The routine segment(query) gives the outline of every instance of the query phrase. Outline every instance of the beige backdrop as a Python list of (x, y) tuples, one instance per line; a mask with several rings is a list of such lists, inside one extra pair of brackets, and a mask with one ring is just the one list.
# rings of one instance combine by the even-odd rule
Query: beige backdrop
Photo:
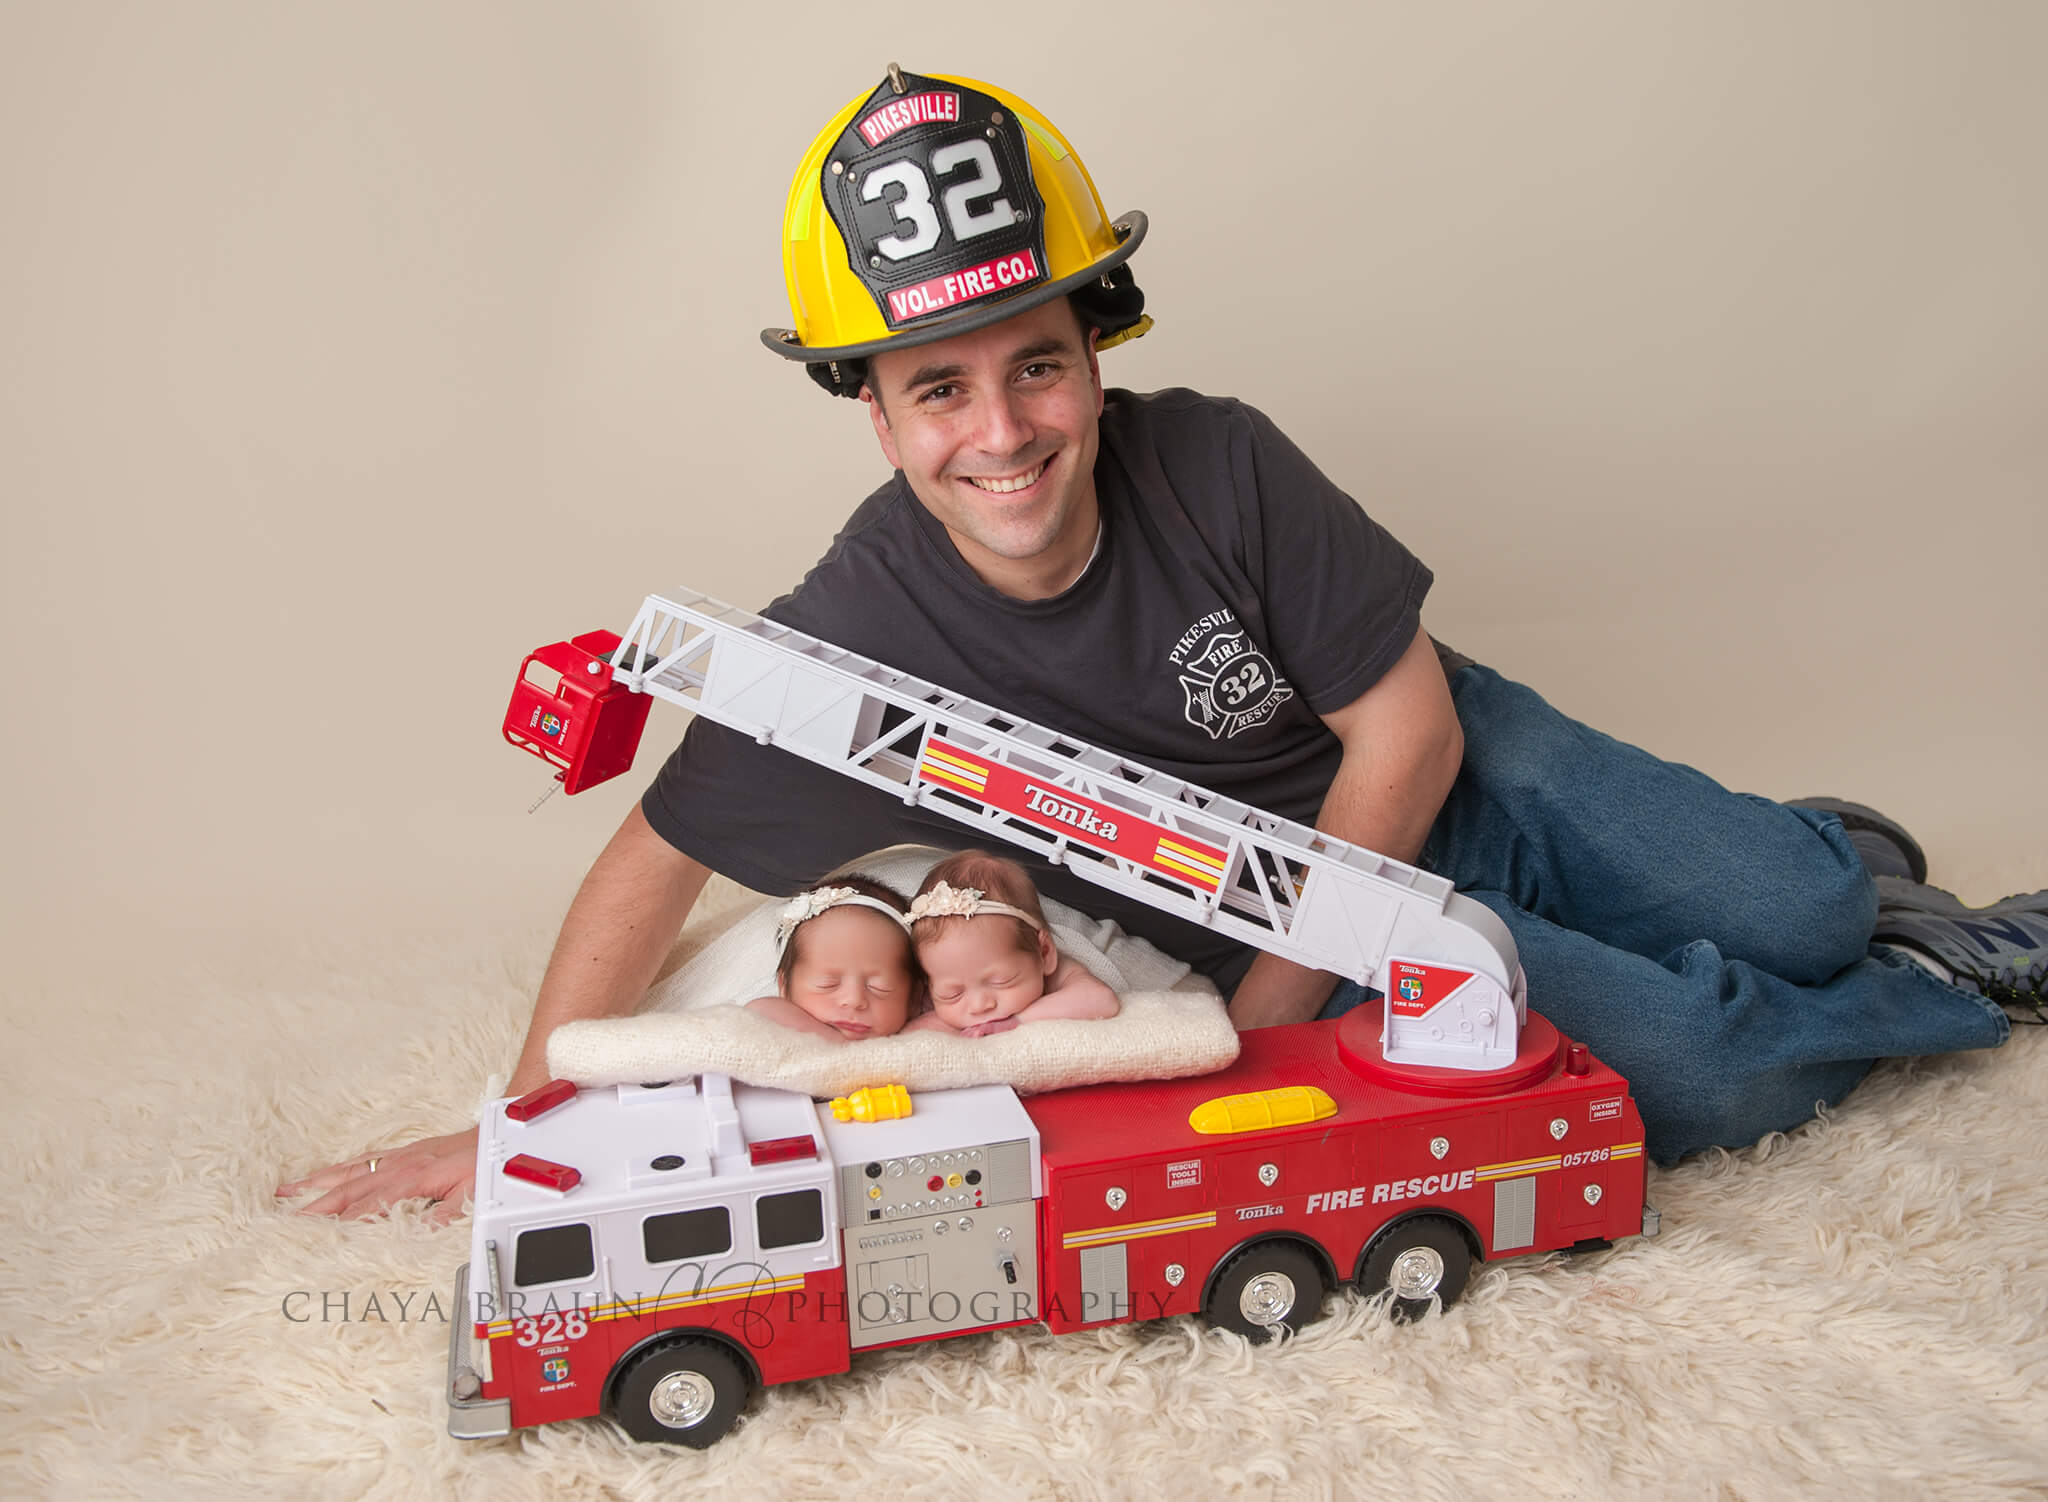
[(1972, 896), (2043, 882), (2048, 393), (2046, 8), (2030, 3), (1417, 4), (1059, 3), (1013, 6), (75, 3), (0, 6), (0, 501), (5, 510), (7, 956), (16, 978), (253, 953), (273, 937), (468, 934), (549, 920), (680, 728), (662, 709), (632, 777), (527, 815), (546, 772), (496, 739), (517, 659), (537, 643), (628, 620), (643, 592), (684, 583), (757, 606), (794, 579), (882, 470), (865, 422), (755, 343), (784, 314), (776, 239), (788, 173), (819, 124), (888, 62), (996, 79), (1030, 99), (1079, 144), (1111, 210), (1148, 210), (1154, 233), (1135, 263), (1160, 327), (1103, 362), (1110, 381), (1142, 389), (1182, 383), (1254, 400), (1439, 572), (1428, 625), (1586, 719), (1750, 790), (1855, 793), (1904, 815)]

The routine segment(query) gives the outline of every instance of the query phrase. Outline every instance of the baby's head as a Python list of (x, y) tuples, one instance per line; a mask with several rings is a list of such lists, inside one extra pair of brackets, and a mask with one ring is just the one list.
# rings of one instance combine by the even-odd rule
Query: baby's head
[(831, 877), (825, 885), (801, 894), (785, 907), (777, 933), (781, 948), (777, 969), (778, 992), (809, 1015), (853, 1040), (899, 1033), (909, 1016), (919, 989), (919, 972), (905, 915), (908, 906), (900, 893), (863, 875)]
[(955, 854), (931, 869), (910, 909), (918, 959), (924, 970), (932, 1009), (952, 1028), (961, 1029), (1010, 1017), (1040, 998), (1058, 962), (1035, 887), (1021, 865), (984, 851), (970, 850)]

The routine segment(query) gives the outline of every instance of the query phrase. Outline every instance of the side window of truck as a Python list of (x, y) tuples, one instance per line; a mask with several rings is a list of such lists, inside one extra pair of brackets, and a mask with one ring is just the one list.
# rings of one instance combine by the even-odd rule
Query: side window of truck
[(513, 1280), (516, 1287), (527, 1287), (587, 1278), (595, 1271), (590, 1227), (582, 1222), (521, 1232), (516, 1239)]
[(651, 1265), (701, 1258), (731, 1251), (732, 1241), (729, 1207), (720, 1205), (651, 1216), (642, 1223), (644, 1258)]
[(758, 1247), (764, 1251), (819, 1242), (824, 1238), (824, 1222), (821, 1191), (814, 1189), (762, 1196), (756, 1202)]

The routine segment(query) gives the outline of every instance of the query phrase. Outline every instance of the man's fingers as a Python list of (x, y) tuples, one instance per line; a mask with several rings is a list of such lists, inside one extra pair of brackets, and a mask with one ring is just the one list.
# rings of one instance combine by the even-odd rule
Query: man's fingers
[(425, 1139), (321, 1169), (301, 1179), (277, 1186), (279, 1199), (320, 1190), (319, 1197), (295, 1213), (352, 1219), (384, 1213), (399, 1202), (416, 1199), (454, 1202), (446, 1218), (462, 1213), (462, 1196), (472, 1179), (476, 1150), (476, 1133), (471, 1130)]
[(277, 1197), (286, 1197), (316, 1189), (330, 1189), (346, 1181), (352, 1176), (367, 1172), (367, 1159), (330, 1165), (298, 1180), (281, 1184), (276, 1189)]

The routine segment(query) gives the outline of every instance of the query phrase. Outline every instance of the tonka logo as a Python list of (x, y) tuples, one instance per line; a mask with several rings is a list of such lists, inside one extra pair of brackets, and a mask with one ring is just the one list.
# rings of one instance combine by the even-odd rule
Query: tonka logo
[(1027, 782), (1025, 788), (1027, 807), (1041, 818), (1069, 825), (1102, 841), (1115, 842), (1120, 834), (1116, 822), (1101, 819), (1093, 809)]
[(1282, 1215), (1284, 1209), (1280, 1204), (1240, 1208), (1235, 1214), (1239, 1222)]

